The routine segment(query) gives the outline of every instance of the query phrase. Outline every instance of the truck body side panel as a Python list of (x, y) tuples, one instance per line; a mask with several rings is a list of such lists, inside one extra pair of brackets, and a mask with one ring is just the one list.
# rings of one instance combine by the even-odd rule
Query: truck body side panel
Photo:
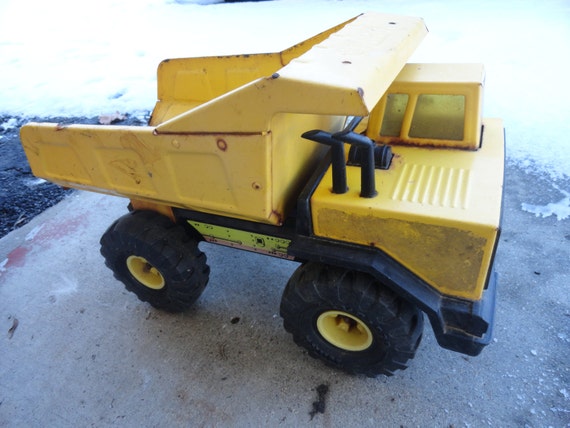
[(277, 133), (156, 135), (153, 127), (91, 126), (80, 125), (60, 126), (53, 124), (30, 124), (22, 128), (21, 137), (31, 167), (35, 175), (64, 186), (121, 196), (134, 200), (153, 202), (164, 205), (232, 216), (238, 218), (279, 225), (291, 209), (305, 181), (321, 158), (324, 148), (299, 136), (303, 130), (313, 126), (330, 128), (341, 127), (343, 118), (311, 115), (276, 115), (272, 124)]

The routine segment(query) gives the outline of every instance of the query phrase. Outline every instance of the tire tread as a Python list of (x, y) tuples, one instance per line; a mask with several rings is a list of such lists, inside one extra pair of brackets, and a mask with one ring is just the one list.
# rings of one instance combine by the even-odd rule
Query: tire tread
[[(415, 307), (397, 295), (368, 274), (313, 262), (309, 262), (302, 265), (294, 272), (283, 293), (280, 310), (285, 330), (292, 335), (295, 343), (306, 349), (310, 356), (323, 360), (327, 364), (353, 374), (361, 374), (372, 377), (382, 374), (389, 376), (396, 371), (405, 369), (409, 360), (413, 358), (421, 340), (423, 328), (423, 314)], [(387, 344), (380, 355), (372, 355), (372, 351), (353, 353), (335, 347), (320, 336), (316, 327), (316, 319), (319, 313), (332, 309), (344, 311), (355, 315), (379, 333), (375, 340), (382, 336)]]

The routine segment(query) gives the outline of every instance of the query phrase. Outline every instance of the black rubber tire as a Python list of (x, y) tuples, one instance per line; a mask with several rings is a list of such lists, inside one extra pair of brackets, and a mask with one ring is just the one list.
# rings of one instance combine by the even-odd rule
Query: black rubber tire
[[(133, 211), (120, 218), (109, 227), (100, 240), (102, 254), (106, 264), (113, 272), (115, 277), (125, 284), (126, 289), (136, 294), (140, 300), (150, 303), (153, 307), (170, 312), (181, 312), (189, 309), (202, 293), (208, 283), (209, 271), (205, 254), (198, 249), (198, 241), (191, 238), (184, 228), (173, 223), (169, 218), (152, 211)], [(135, 277), (127, 265), (127, 259), (132, 256), (147, 261), (149, 267), (153, 267), (164, 280), (160, 289), (149, 288)]]
[[(329, 365), (352, 374), (361, 374), (372, 377), (382, 374), (390, 376), (397, 370), (406, 369), (408, 360), (413, 358), (421, 340), (423, 329), (423, 313), (413, 305), (398, 296), (369, 275), (362, 273), (316, 263), (309, 262), (300, 266), (293, 274), (284, 291), (279, 312), (284, 320), (284, 328), (292, 334), (295, 342), (308, 351), (311, 356), (322, 360)], [(333, 344), (320, 333), (317, 321), (321, 315), (332, 313), (329, 311), (340, 311), (362, 322), (371, 336), (371, 343), (363, 350), (347, 350)]]

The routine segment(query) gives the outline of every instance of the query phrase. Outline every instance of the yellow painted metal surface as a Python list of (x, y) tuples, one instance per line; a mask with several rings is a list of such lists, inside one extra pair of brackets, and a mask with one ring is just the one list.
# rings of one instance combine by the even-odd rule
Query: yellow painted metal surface
[(376, 170), (377, 197), (371, 198), (360, 198), (360, 167), (347, 167), (349, 192), (341, 195), (332, 193), (332, 175), (330, 169), (311, 198), (314, 232), (318, 236), (380, 248), (444, 294), (475, 300), (480, 299), (490, 267), (499, 229), (503, 179), (504, 139), (502, 122), (497, 119), (485, 119), (482, 147), (477, 151), (397, 146), (392, 147), (395, 155), (389, 170)]
[[(122, 196), (135, 200), (203, 211), (277, 224), (282, 221), (284, 213), (290, 209), (307, 176), (315, 166), (322, 148), (310, 142), (300, 141), (298, 146), (274, 147), (271, 133), (225, 135), (155, 135), (152, 127), (89, 126), (77, 125), (62, 127), (52, 124), (32, 124), (22, 127), (21, 138), (34, 174), (65, 186)], [(314, 118), (311, 124), (334, 126), (333, 119), (325, 117)]]
[(147, 210), (156, 212), (164, 216), (169, 218), (172, 222), (176, 221), (172, 207), (170, 206), (159, 203), (149, 201), (145, 201), (136, 199), (131, 199), (130, 202), (133, 210)]
[[(285, 113), (354, 116), (367, 116), (404, 66), (407, 60), (428, 32), (422, 19), (373, 13), (368, 13), (359, 16), (317, 45), (272, 74), (259, 78), (159, 124), (156, 129), (156, 133), (213, 132), (256, 132), (269, 130), (271, 119), (276, 113)], [(269, 56), (271, 63), (275, 62), (275, 56)]]
[(150, 125), (146, 127), (28, 124), (21, 129), (22, 142), (34, 174), (65, 186), (124, 196), (136, 201), (191, 209), (260, 222), (280, 224), (292, 208), (300, 190), (322, 156), (324, 147), (301, 138), (303, 132), (316, 128), (337, 131), (342, 128), (346, 115), (368, 115), (427, 32), (421, 19), (371, 13), (361, 15), (279, 54), (175, 60), (164, 62), (159, 69), (159, 98)]
[[(484, 79), (484, 70), (482, 64), (407, 64), (400, 73), (370, 115), (369, 124), (365, 135), (378, 142), (390, 144), (410, 144), (423, 146), (448, 147), (471, 150), (478, 150), (481, 134), (482, 98)], [(444, 106), (438, 110), (437, 97), (458, 100), (452, 106)], [(390, 118), (402, 121), (390, 127), (386, 127), (385, 121)], [(396, 103), (396, 97), (404, 98), (404, 102)], [(394, 109), (390, 113), (390, 106)]]
[(315, 36), (281, 52), (271, 53), (172, 59), (163, 60), (159, 65), (157, 76), (157, 91), (158, 99), (149, 124), (155, 126), (215, 98), (260, 78), (270, 76), (286, 65), (293, 59), (303, 54), (315, 45), (321, 42), (357, 18), (353, 19), (331, 28)]

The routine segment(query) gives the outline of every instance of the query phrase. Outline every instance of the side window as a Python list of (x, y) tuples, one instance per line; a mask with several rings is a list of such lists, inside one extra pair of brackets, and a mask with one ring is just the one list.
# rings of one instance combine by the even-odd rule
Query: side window
[(381, 129), (380, 134), (381, 136), (396, 137), (400, 137), (401, 129), (409, 98), (408, 94), (402, 94), (394, 93), (387, 95), (386, 106)]
[(463, 140), (464, 135), (465, 95), (449, 95), (423, 94), (418, 97), (417, 103), (412, 120), (409, 133), (409, 137), (438, 139), (449, 140)]

